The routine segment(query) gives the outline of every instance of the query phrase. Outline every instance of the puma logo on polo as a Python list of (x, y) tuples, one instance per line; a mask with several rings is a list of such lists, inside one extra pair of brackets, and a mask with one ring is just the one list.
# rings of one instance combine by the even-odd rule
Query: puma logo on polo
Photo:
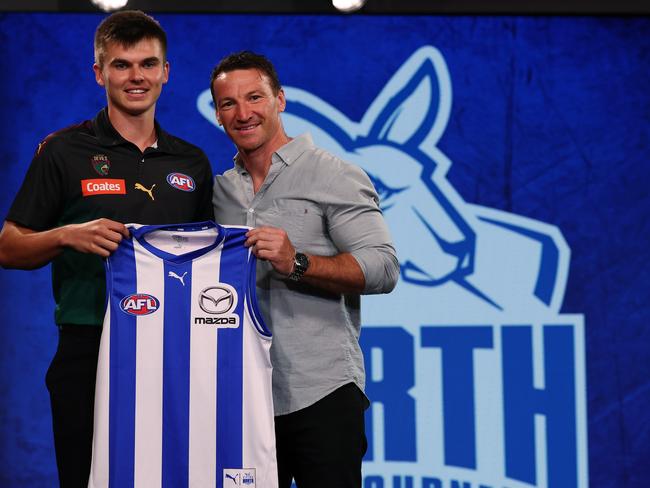
[(156, 185), (154, 183), (150, 189), (145, 188), (142, 184), (138, 183), (135, 184), (135, 189), (141, 190), (142, 191), (146, 193), (150, 196), (152, 200), (155, 200), (153, 194), (153, 189)]

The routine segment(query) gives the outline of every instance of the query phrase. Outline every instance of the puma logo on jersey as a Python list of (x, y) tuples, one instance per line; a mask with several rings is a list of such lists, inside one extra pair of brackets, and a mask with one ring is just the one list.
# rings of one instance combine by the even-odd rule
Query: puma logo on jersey
[[(224, 469), (224, 485), (223, 483), (224, 488), (228, 487), (233, 486), (233, 482), (235, 486), (244, 486), (248, 488), (256, 488), (255, 472), (255, 468), (245, 468), (243, 469)], [(226, 483), (229, 479), (232, 483)]]
[(184, 279), (184, 278), (187, 273), (188, 272), (184, 272), (182, 276), (177, 275), (175, 272), (171, 271), (169, 271), (168, 276), (179, 280), (183, 286), (185, 286)]
[(226, 479), (230, 479), (231, 480), (237, 485), (239, 485), (239, 479), (238, 481), (239, 475), (240, 474), (237, 474), (233, 476), (229, 474), (226, 473), (225, 476)]
[(156, 185), (154, 183), (150, 189), (145, 188), (142, 184), (138, 183), (135, 184), (135, 189), (137, 189), (142, 191), (146, 193), (150, 196), (152, 200), (155, 200), (153, 194), (153, 190)]

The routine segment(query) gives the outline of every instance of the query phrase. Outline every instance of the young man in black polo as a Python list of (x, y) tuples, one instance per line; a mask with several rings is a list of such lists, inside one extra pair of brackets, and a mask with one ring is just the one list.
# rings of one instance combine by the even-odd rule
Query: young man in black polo
[(0, 266), (32, 270), (52, 262), (53, 291), (56, 304), (55, 319), (59, 329), (58, 349), (46, 376), (46, 382), (50, 393), (57, 464), (61, 486), (66, 488), (87, 487), (91, 456), (95, 378), (100, 334), (104, 311), (105, 288), (102, 258), (108, 256), (129, 233), (123, 223), (161, 224), (208, 220), (212, 218), (211, 197), (212, 171), (208, 160), (200, 149), (163, 131), (154, 118), (156, 103), (169, 74), (169, 64), (166, 58), (166, 34), (157, 21), (140, 11), (122, 11), (108, 17), (97, 27), (94, 44), (95, 56), (94, 72), (97, 83), (105, 89), (108, 104), (95, 118), (56, 132), (39, 144), (24, 181), (6, 218), (0, 237)]

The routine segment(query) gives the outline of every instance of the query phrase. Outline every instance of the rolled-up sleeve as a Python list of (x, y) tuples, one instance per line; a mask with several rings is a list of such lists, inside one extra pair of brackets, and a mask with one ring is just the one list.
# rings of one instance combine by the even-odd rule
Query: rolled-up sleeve
[(333, 242), (340, 251), (349, 253), (358, 261), (365, 278), (364, 294), (388, 293), (394, 288), (399, 277), (400, 269), (395, 249), (386, 223), (381, 212), (378, 195), (369, 178), (361, 168), (345, 163), (329, 184), (326, 211), (328, 231)]

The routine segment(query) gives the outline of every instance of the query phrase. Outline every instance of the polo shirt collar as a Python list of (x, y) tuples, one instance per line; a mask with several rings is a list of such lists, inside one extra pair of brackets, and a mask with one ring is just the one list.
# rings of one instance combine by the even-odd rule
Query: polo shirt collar
[[(92, 125), (95, 133), (100, 143), (105, 146), (113, 146), (125, 144), (132, 144), (121, 136), (117, 130), (112, 125), (108, 116), (108, 110), (106, 106), (96, 116), (92, 121)], [(156, 120), (153, 121), (157, 136), (157, 140), (154, 149), (158, 151), (175, 154), (182, 152), (177, 143), (171, 136), (162, 129)]]

